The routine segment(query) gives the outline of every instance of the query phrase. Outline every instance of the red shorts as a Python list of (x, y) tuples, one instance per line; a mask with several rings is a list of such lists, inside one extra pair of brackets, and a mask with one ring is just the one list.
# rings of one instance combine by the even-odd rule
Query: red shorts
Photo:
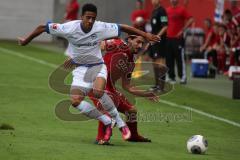
[[(134, 109), (134, 107), (127, 99), (123, 94), (114, 89), (107, 89), (106, 91), (109, 96), (110, 96), (114, 103), (116, 107), (119, 112), (124, 113), (127, 111)], [(96, 107), (100, 110), (104, 110), (101, 104), (98, 99), (94, 98), (90, 96), (90, 98), (93, 102)]]

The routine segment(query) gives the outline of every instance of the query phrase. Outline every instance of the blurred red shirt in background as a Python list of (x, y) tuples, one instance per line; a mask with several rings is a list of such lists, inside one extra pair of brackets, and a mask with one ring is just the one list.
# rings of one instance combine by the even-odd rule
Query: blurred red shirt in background
[(78, 15), (79, 7), (80, 7), (78, 1), (76, 0), (69, 0), (71, 1), (67, 4), (66, 9), (66, 13), (64, 17), (65, 19), (65, 21), (70, 21), (78, 19)]

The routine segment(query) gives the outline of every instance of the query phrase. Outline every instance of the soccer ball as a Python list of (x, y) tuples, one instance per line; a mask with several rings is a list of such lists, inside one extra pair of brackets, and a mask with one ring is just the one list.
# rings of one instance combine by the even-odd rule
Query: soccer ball
[(187, 142), (187, 148), (188, 152), (195, 154), (201, 154), (205, 153), (208, 147), (208, 143), (206, 139), (201, 135), (195, 135), (190, 138), (189, 139)]

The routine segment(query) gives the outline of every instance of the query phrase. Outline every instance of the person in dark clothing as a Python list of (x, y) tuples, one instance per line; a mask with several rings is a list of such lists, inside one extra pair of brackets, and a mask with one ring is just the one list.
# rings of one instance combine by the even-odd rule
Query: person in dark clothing
[(160, 1), (158, 0), (152, 0), (152, 3), (154, 8), (152, 12), (151, 19), (151, 21), (152, 33), (159, 36), (161, 39), (161, 41), (150, 45), (149, 50), (149, 55), (152, 59), (153, 63), (153, 67), (155, 76), (155, 86), (151, 87), (151, 90), (156, 91), (160, 91), (161, 93), (164, 89), (165, 81), (165, 75), (162, 74), (166, 73), (166, 71), (167, 67), (165, 66), (166, 62), (165, 63), (166, 49), (166, 34), (168, 23), (167, 13), (166, 12), (164, 8), (160, 5)]

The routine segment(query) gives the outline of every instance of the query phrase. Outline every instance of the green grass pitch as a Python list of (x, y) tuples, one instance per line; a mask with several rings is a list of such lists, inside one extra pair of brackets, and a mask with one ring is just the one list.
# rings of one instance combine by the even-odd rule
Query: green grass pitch
[[(48, 87), (48, 78), (50, 74), (54, 69), (48, 66), (4, 51), (6, 49), (53, 64), (58, 65), (62, 63), (65, 57), (60, 53), (32, 45), (25, 47), (16, 46), (18, 43), (0, 42), (0, 125), (4, 123), (12, 126), (15, 130), (0, 130), (0, 160), (70, 160), (92, 160), (96, 159), (103, 160), (144, 160), (148, 159), (177, 160), (235, 160), (240, 159), (239, 149), (240, 147), (240, 128), (227, 123), (212, 119), (191, 111), (191, 121), (168, 121), (156, 122), (152, 121), (139, 123), (139, 129), (140, 133), (152, 139), (152, 143), (135, 143), (125, 142), (121, 139), (119, 130), (114, 129), (114, 134), (111, 141), (115, 146), (100, 146), (93, 144), (95, 138), (97, 125), (97, 121), (75, 122), (69, 122), (58, 119), (54, 111), (56, 103), (63, 99), (69, 98), (67, 95), (60, 94), (55, 92)], [(170, 93), (161, 97), (161, 99), (182, 105), (190, 106), (194, 108), (235, 122), (240, 123), (240, 102), (232, 99), (222, 97), (192, 89), (185, 86), (175, 85), (175, 89)], [(153, 103), (138, 97), (136, 106), (141, 113), (160, 113), (167, 114), (171, 113), (180, 114), (187, 114), (190, 113), (186, 110), (170, 106), (163, 103)], [(201, 134), (206, 137), (209, 143), (209, 147), (205, 155), (197, 155), (189, 154), (186, 149), (186, 142), (188, 138), (195, 134)]]

